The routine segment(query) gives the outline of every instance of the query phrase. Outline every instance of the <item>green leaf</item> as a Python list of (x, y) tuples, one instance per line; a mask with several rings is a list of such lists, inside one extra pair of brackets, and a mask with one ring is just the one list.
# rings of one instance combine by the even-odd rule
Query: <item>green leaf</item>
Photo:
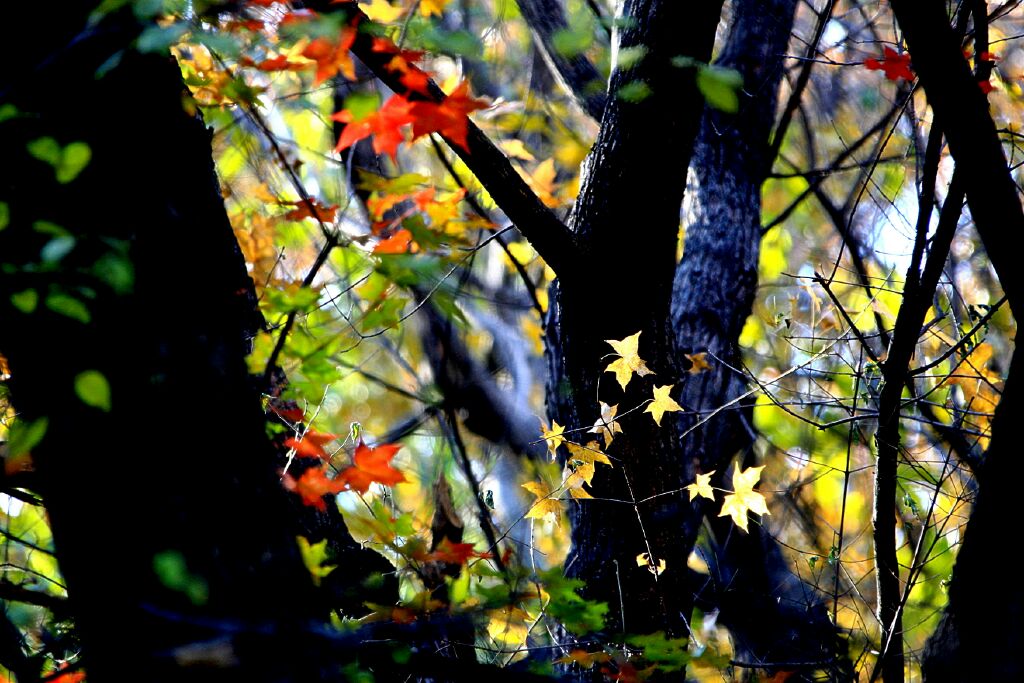
[(26, 147), (29, 153), (36, 158), (49, 164), (55, 167), (60, 163), (61, 157), (61, 147), (55, 139), (47, 136), (35, 139), (27, 143)]
[(20, 113), (17, 107), (10, 103), (6, 103), (0, 106), (0, 123), (17, 117)]
[(23, 313), (28, 314), (33, 313), (38, 304), (38, 294), (36, 290), (28, 289), (23, 291), (15, 293), (10, 296), (10, 300), (13, 306)]
[(189, 572), (184, 556), (179, 552), (172, 549), (155, 554), (153, 560), (153, 566), (154, 572), (161, 583), (169, 589), (183, 593), (195, 605), (205, 604), (208, 600), (208, 585), (204, 579)]
[(736, 113), (739, 108), (738, 90), (743, 86), (742, 75), (736, 70), (713, 66), (702, 66), (697, 70), (696, 82), (699, 89), (709, 106), (727, 113)]
[(91, 149), (86, 142), (72, 142), (63, 149), (61, 158), (55, 167), (57, 182), (64, 184), (72, 182), (91, 161)]
[(9, 224), (10, 220), (10, 208), (7, 202), (0, 201), (0, 231), (4, 230)]
[(42, 441), (48, 427), (48, 419), (43, 416), (33, 421), (15, 420), (10, 426), (7, 439), (8, 457), (14, 457), (28, 452)]
[(646, 83), (642, 81), (633, 81), (622, 86), (617, 93), (618, 98), (631, 103), (637, 103), (642, 101), (649, 97), (652, 93), (650, 86)]
[(180, 41), (188, 31), (188, 26), (180, 21), (167, 26), (151, 26), (144, 30), (137, 40), (136, 45), (139, 52), (160, 52), (165, 51)]
[[(360, 91), (351, 94), (346, 97), (344, 101), (344, 108), (352, 114), (354, 122), (358, 122), (373, 114), (379, 109), (381, 102), (380, 94)], [(360, 169), (360, 173), (364, 172)]]
[(81, 401), (87, 405), (108, 412), (111, 408), (111, 389), (105, 376), (97, 370), (87, 370), (77, 375), (74, 382), (75, 391)]
[(88, 324), (91, 320), (91, 315), (84, 303), (77, 299), (68, 295), (59, 293), (52, 293), (46, 296), (45, 304), (48, 309), (54, 312), (76, 320), (84, 324)]
[(316, 544), (311, 544), (308, 539), (302, 536), (296, 537), (302, 559), (312, 577), (314, 584), (319, 586), (321, 579), (330, 574), (337, 566), (328, 563), (327, 542), (326, 538)]
[(575, 592), (584, 585), (583, 581), (564, 577), (561, 569), (556, 567), (540, 574), (543, 584), (550, 597), (546, 613), (560, 622), (570, 631), (577, 634), (583, 634), (602, 629), (604, 625), (604, 617), (609, 608), (607, 603), (585, 600)]

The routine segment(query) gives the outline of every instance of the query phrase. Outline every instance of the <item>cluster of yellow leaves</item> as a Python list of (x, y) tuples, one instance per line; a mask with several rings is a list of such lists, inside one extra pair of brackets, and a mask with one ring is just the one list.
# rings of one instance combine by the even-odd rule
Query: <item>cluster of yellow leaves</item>
[[(561, 484), (553, 489), (541, 482), (533, 481), (525, 483), (521, 486), (534, 495), (535, 499), (524, 517), (538, 519), (549, 518), (558, 526), (561, 518), (561, 503), (558, 496), (563, 491), (568, 492), (572, 499), (590, 499), (594, 497), (583, 487), (592, 485), (593, 478), (596, 472), (596, 462), (612, 466), (612, 461), (601, 449), (598, 442), (592, 440), (585, 445), (566, 440), (563, 435), (564, 428), (553, 422), (553, 428), (544, 430), (552, 455), (557, 445), (564, 443), (570, 453), (566, 466), (566, 471)], [(550, 445), (557, 441), (556, 446)]]
[[(744, 531), (748, 531), (748, 513), (752, 512), (762, 516), (770, 514), (764, 496), (753, 489), (759, 480), (764, 466), (752, 467), (741, 471), (737, 465), (732, 474), (733, 491), (725, 496), (719, 516), (731, 516), (735, 524)], [(688, 491), (690, 502), (699, 496), (715, 501), (715, 495), (709, 481), (716, 470), (703, 474), (697, 474), (695, 482), (685, 487)]]
[[(958, 385), (961, 390), (965, 409), (971, 412), (977, 431), (988, 434), (991, 424), (991, 417), (999, 401), (1002, 387), (1002, 378), (988, 367), (991, 361), (994, 350), (989, 343), (981, 343), (976, 346), (952, 375), (945, 379), (942, 383)], [(979, 437), (979, 447), (986, 448), (990, 437)]]
[(445, 7), (452, 0), (421, 0), (417, 3), (409, 2), (393, 4), (387, 0), (367, 0), (359, 3), (360, 7), (369, 18), (376, 22), (387, 23), (396, 21), (406, 13), (410, 6), (416, 5), (421, 16), (425, 17), (436, 16), (441, 16)]

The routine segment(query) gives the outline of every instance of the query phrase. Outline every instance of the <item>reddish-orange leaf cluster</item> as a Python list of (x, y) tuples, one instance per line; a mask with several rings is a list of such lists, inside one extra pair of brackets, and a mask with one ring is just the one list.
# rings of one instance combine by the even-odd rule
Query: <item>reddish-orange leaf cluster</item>
[(882, 60), (871, 58), (865, 60), (864, 65), (868, 70), (882, 70), (888, 80), (895, 81), (902, 79), (912, 82), (916, 77), (911, 68), (910, 53), (901, 54), (889, 47), (884, 47), (884, 55)]
[(329, 479), (323, 467), (311, 467), (305, 471), (296, 479), (287, 474), (283, 476), (282, 483), (287, 490), (298, 494), (305, 505), (316, 507), (322, 511), (326, 511), (326, 504), (324, 497), (329, 494), (337, 494), (345, 489), (345, 482), (338, 479), (333, 480)]
[(290, 437), (284, 441), (284, 445), (295, 450), (296, 454), (305, 457), (309, 457), (318, 458), (325, 461), (329, 461), (332, 457), (326, 451), (324, 447), (329, 443), (337, 439), (338, 435), (327, 433), (320, 433), (308, 428), (301, 439)]
[(286, 219), (295, 221), (302, 220), (306, 218), (313, 218), (325, 223), (330, 223), (334, 221), (338, 209), (338, 205), (325, 205), (316, 200), (311, 200), (308, 202), (304, 200), (289, 202), (281, 202), (282, 205), (289, 205), (297, 207), (284, 214)]
[(373, 135), (373, 148), (376, 153), (387, 153), (397, 162), (397, 146), (405, 139), (400, 127), (415, 121), (410, 112), (410, 102), (400, 95), (392, 95), (377, 112), (357, 121), (348, 108), (333, 115), (331, 119), (348, 124), (342, 131), (336, 147), (336, 152), (345, 149), (360, 140)]
[(340, 71), (348, 80), (355, 80), (355, 65), (349, 52), (356, 38), (357, 32), (354, 27), (348, 26), (342, 28), (337, 41), (322, 37), (314, 39), (303, 51), (302, 55), (317, 62), (317, 68), (313, 84), (317, 85), (330, 78)]
[(297, 71), (307, 69), (310, 65), (306, 63), (291, 62), (285, 55), (279, 55), (276, 57), (265, 59), (260, 62), (254, 64), (258, 70), (269, 72), (284, 71)]
[(373, 148), (376, 153), (388, 153), (393, 159), (397, 159), (397, 146), (405, 139), (401, 130), (403, 125), (412, 124), (413, 139), (438, 131), (455, 144), (467, 150), (468, 116), (470, 112), (486, 108), (487, 102), (470, 97), (468, 81), (463, 81), (452, 93), (439, 103), (427, 101), (409, 101), (405, 96), (396, 94), (389, 98), (377, 112), (358, 121), (348, 108), (333, 115), (332, 119), (348, 124), (339, 138), (335, 151), (342, 151), (359, 140), (374, 135)]
[(413, 241), (412, 234), (406, 229), (403, 228), (398, 230), (391, 236), (381, 240), (373, 249), (373, 254), (397, 254), (408, 253), (415, 244)]
[(372, 449), (360, 442), (355, 451), (353, 458), (353, 465), (339, 473), (336, 482), (344, 482), (353, 490), (364, 494), (372, 483), (378, 483), (391, 486), (406, 481), (402, 472), (391, 467), (390, 463), (402, 446), (395, 444), (385, 444)]

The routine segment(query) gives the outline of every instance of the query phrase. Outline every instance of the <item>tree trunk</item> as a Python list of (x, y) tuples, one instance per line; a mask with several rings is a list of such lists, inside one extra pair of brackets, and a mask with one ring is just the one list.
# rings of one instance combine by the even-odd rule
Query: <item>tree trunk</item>
[[(247, 372), (245, 357), (260, 320), (251, 281), (225, 213), (211, 159), (210, 134), (199, 117), (184, 110), (190, 100), (175, 62), (162, 54), (141, 55), (129, 47), (142, 29), (130, 11), (121, 11), (86, 29), (86, 21), (96, 2), (70, 4), (48, 20), (46, 38), (28, 48), (25, 70), (5, 72), (0, 91), (22, 114), (3, 124), (3, 153), (8, 169), (0, 195), (10, 205), (11, 223), (0, 235), (5, 271), (0, 307), (0, 343), (12, 366), (11, 393), (22, 421), (49, 420), (46, 435), (32, 452), (92, 681), (122, 680), (127, 671), (150, 680), (310, 680), (319, 677), (324, 659), (310, 656), (312, 628), (334, 604), (319, 599), (297, 551), (295, 535), (306, 531), (279, 480), (280, 454), (267, 437), (258, 387)], [(92, 150), (91, 162), (70, 183), (55, 182), (54, 169), (26, 152), (25, 141), (53, 136), (61, 146), (84, 140)], [(92, 407), (76, 395), (76, 379), (85, 371), (101, 372), (110, 385), (110, 410)], [(372, 569), (391, 568), (381, 557), (352, 557), (341, 572), (352, 587)], [(36, 12), (20, 5), (9, 8), (9, 26), (30, 26)], [(35, 291), (37, 306), (15, 309), (9, 295)], [(129, 518), (129, 529), (113, 526)]]

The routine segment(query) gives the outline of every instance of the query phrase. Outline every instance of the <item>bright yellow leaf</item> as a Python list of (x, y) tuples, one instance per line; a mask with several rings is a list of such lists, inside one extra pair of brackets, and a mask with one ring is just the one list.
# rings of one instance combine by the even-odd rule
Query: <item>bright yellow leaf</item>
[(525, 516), (527, 518), (535, 518), (539, 519), (549, 516), (556, 525), (560, 524), (561, 505), (558, 500), (550, 498), (551, 492), (546, 489), (545, 485), (538, 482), (527, 482), (521, 486), (533, 494), (537, 497)]
[(315, 586), (320, 584), (320, 580), (332, 572), (337, 567), (334, 565), (325, 565), (327, 558), (327, 538), (315, 544), (311, 544), (308, 539), (302, 536), (297, 536), (296, 538), (300, 551), (301, 558), (311, 575)]
[(507, 139), (499, 142), (499, 146), (508, 156), (528, 161), (534, 161), (535, 157), (526, 147), (522, 141), (517, 139)]
[(542, 437), (546, 442), (547, 448), (553, 460), (556, 456), (556, 452), (559, 445), (567, 441), (563, 435), (565, 428), (553, 420), (550, 430), (542, 420), (541, 424), (543, 431)]
[(662, 417), (665, 412), (678, 412), (683, 410), (681, 406), (668, 395), (674, 385), (655, 386), (653, 391), (654, 397), (652, 401), (648, 405), (644, 412), (651, 413), (654, 420), (660, 426)]
[(689, 492), (689, 500), (692, 501), (698, 496), (702, 496), (711, 500), (715, 500), (713, 489), (710, 485), (711, 476), (715, 473), (715, 469), (705, 474), (696, 474), (696, 482), (685, 487)]
[(636, 557), (637, 565), (640, 566), (646, 566), (649, 571), (656, 576), (657, 576), (664, 572), (667, 566), (666, 559), (655, 560), (646, 552), (640, 554)]
[(591, 485), (593, 477), (595, 473), (595, 466), (592, 462), (577, 465), (575, 469), (565, 480), (564, 485), (572, 497), (576, 499), (589, 499), (594, 497), (583, 488), (583, 484)]
[(392, 5), (386, 0), (371, 0), (368, 2), (360, 2), (359, 5), (362, 10), (371, 20), (383, 23), (389, 23), (398, 19), (406, 10), (402, 7), (396, 7)]
[(639, 376), (655, 374), (648, 369), (645, 363), (638, 355), (638, 345), (641, 332), (638, 332), (621, 340), (606, 340), (620, 357), (606, 367), (605, 372), (613, 372), (622, 389), (625, 390), (634, 372)]
[(600, 418), (595, 422), (594, 427), (588, 432), (602, 435), (604, 439), (605, 449), (610, 445), (616, 433), (622, 433), (622, 428), (615, 419), (618, 406), (610, 406), (604, 402), (600, 402)]
[(608, 456), (600, 450), (599, 444), (595, 441), (590, 441), (584, 447), (573, 442), (567, 441), (566, 444), (571, 454), (571, 459), (583, 463), (591, 463), (600, 462), (612, 467), (612, 463)]
[(738, 466), (734, 468), (732, 480), (734, 491), (725, 497), (721, 511), (718, 516), (731, 516), (735, 524), (743, 530), (748, 531), (747, 518), (748, 512), (764, 515), (770, 514), (763, 495), (753, 490), (753, 486), (757, 483), (764, 466), (753, 467), (741, 472)]

